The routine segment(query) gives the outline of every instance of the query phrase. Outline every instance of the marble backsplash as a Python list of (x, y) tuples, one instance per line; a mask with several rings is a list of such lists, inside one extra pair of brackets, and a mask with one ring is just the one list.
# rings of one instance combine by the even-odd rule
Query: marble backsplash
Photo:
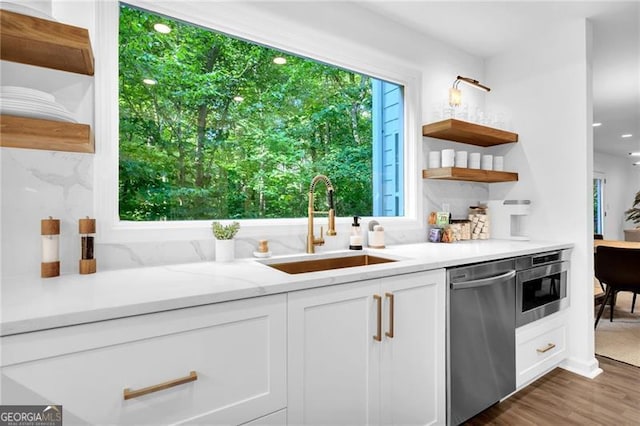
[(2, 276), (31, 275), (40, 273), (41, 251), (40, 220), (50, 217), (60, 219), (61, 234), (60, 241), (61, 274), (77, 273), (80, 248), (78, 229), (78, 219), (93, 215), (93, 156), (85, 154), (24, 149), (2, 148), (0, 152), (1, 176), (1, 214)]
[[(62, 274), (77, 274), (80, 255), (78, 220), (87, 216), (95, 218), (93, 180), (95, 156), (84, 154), (5, 148), (0, 151), (1, 177), (1, 273), (2, 277), (29, 275), (38, 277), (40, 269), (41, 251), (40, 220), (51, 216), (61, 220), (60, 256)], [(99, 270), (106, 270), (155, 265), (211, 261), (215, 258), (213, 238), (202, 240), (129, 243), (123, 244), (102, 243), (97, 235), (95, 252)], [(454, 218), (466, 218), (468, 206), (489, 198), (488, 185), (448, 181), (421, 181), (418, 186), (423, 199), (422, 224), (431, 210), (441, 210), (444, 203), (448, 204)], [(304, 253), (306, 230), (302, 225), (288, 235), (278, 235), (266, 229), (260, 237), (268, 239), (271, 250), (276, 255)], [(395, 229), (382, 219), (378, 221), (386, 227), (385, 238), (388, 245), (426, 241), (426, 229), (424, 225), (416, 229)], [(318, 252), (347, 248), (349, 240), (349, 225), (342, 222), (336, 237), (326, 238), (327, 244), (319, 248)], [(251, 257), (259, 238), (245, 237), (241, 231), (237, 238), (236, 257)]]

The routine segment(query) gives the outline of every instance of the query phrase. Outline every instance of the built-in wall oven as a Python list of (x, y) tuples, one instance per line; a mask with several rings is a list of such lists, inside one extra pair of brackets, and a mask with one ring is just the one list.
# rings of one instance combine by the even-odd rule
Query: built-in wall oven
[(566, 300), (567, 290), (570, 250), (560, 250), (516, 258), (516, 326), (518, 327), (529, 323), (558, 311)]

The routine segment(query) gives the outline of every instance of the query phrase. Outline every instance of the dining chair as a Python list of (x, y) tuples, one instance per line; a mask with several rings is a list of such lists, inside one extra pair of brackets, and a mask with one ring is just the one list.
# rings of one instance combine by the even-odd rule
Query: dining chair
[(606, 292), (595, 322), (594, 328), (596, 327), (603, 312), (608, 300), (610, 301), (610, 321), (613, 321), (613, 312), (615, 305), (615, 295), (620, 291), (629, 291), (634, 293), (632, 304), (631, 313), (634, 309), (637, 293), (640, 292), (640, 249), (636, 249), (602, 246), (596, 247), (595, 264), (595, 275), (598, 280), (606, 285)]

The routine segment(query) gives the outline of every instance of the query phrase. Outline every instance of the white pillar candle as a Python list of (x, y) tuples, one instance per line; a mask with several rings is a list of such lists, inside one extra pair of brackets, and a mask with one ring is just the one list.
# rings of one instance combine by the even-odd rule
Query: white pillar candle
[(493, 156), (489, 154), (487, 154), (482, 156), (481, 165), (481, 169), (486, 170), (493, 170)]
[(467, 168), (468, 164), (468, 155), (467, 151), (456, 151), (455, 154), (455, 167), (462, 168)]
[(471, 169), (480, 169), (481, 161), (480, 162), (481, 154), (479, 153), (470, 153), (469, 156), (468, 167)]
[(502, 156), (495, 156), (493, 160), (493, 166), (494, 170), (499, 171), (503, 171), (504, 169), (504, 157)]
[(440, 151), (430, 151), (428, 157), (428, 167), (429, 169), (433, 169), (440, 168), (441, 164)]
[(455, 151), (452, 149), (443, 149), (441, 152), (441, 157), (442, 167), (452, 167), (454, 166), (455, 158)]

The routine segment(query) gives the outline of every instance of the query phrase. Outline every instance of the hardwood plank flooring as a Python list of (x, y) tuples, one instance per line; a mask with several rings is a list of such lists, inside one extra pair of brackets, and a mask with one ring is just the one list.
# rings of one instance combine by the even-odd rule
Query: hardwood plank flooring
[(465, 423), (467, 425), (607, 425), (640, 425), (640, 368), (603, 357), (597, 357), (603, 372), (596, 379), (591, 380), (559, 368), (557, 368), (508, 399), (489, 408)]

